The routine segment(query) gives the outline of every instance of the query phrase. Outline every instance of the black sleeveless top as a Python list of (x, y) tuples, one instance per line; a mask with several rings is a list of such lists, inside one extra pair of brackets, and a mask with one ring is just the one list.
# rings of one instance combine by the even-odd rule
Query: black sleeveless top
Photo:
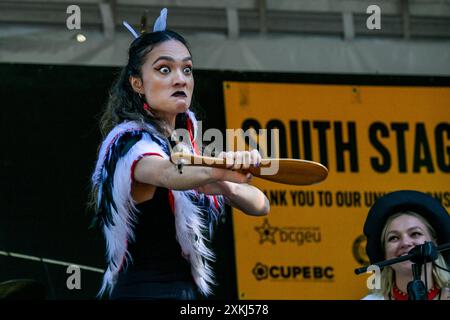
[[(176, 238), (175, 217), (169, 202), (169, 189), (157, 187), (153, 198), (136, 206), (139, 211), (134, 231), (136, 241), (128, 243), (128, 250), (132, 259), (127, 267), (120, 269), (118, 280), (113, 290), (112, 298), (120, 299), (125, 292), (127, 297), (133, 296), (135, 291), (138, 296), (153, 297), (159, 295), (159, 291), (165, 291), (167, 285), (184, 283), (191, 288), (195, 288), (189, 263), (182, 255), (182, 250)], [(160, 295), (164, 298), (165, 294)]]

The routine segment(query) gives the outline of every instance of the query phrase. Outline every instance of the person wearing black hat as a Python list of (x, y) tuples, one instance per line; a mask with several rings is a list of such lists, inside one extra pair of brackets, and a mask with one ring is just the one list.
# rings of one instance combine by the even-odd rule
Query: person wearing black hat
[[(390, 193), (379, 199), (369, 211), (364, 227), (364, 233), (367, 238), (366, 252), (372, 264), (405, 255), (415, 246), (422, 244), (426, 241), (432, 241), (436, 246), (450, 242), (450, 217), (445, 209), (436, 199), (422, 192), (405, 190)], [(413, 280), (412, 267), (412, 262), (408, 260), (382, 268), (380, 286), (364, 298), (364, 300), (408, 300), (407, 285)], [(423, 282), (427, 284), (429, 289), (427, 299), (450, 300), (449, 273), (435, 265), (448, 269), (450, 258), (449, 251), (441, 252), (433, 263), (426, 263), (426, 275), (423, 267), (421, 275)]]

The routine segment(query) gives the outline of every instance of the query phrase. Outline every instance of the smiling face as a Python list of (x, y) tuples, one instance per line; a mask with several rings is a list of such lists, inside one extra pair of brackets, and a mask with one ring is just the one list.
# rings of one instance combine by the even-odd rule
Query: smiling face
[(186, 46), (180, 42), (172, 39), (161, 43), (155, 46), (147, 55), (146, 60), (142, 67), (142, 79), (135, 77), (130, 77), (130, 83), (135, 91), (145, 96), (146, 100), (150, 107), (152, 112), (157, 118), (166, 120), (169, 125), (174, 126), (176, 115), (187, 111), (191, 103), (194, 86), (194, 81), (192, 71), (192, 58)]
[[(430, 233), (429, 229), (421, 219), (409, 214), (402, 214), (396, 217), (386, 226), (383, 241), (384, 239), (385, 259), (392, 259), (406, 254), (415, 246), (422, 244), (426, 241), (433, 241), (433, 238)], [(405, 262), (395, 264), (391, 266), (396, 272), (411, 273), (411, 261), (403, 261)]]

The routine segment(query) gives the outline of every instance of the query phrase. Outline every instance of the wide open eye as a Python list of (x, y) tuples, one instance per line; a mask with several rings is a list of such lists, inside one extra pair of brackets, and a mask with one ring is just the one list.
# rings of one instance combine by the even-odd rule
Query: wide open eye
[(183, 69), (183, 73), (186, 74), (191, 74), (192, 72), (192, 67), (188, 66), (187, 66)]
[(165, 74), (171, 73), (169, 72), (171, 71), (169, 67), (165, 66), (163, 66), (157, 69), (160, 73)]

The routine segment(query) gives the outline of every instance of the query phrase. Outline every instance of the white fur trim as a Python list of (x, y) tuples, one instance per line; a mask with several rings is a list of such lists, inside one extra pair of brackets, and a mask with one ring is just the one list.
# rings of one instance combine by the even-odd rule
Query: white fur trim
[(213, 252), (207, 247), (206, 242), (209, 240), (204, 237), (204, 232), (208, 231), (206, 223), (202, 221), (200, 209), (190, 201), (189, 196), (195, 196), (195, 191), (172, 191), (174, 197), (175, 211), (175, 216), (177, 239), (183, 251), (184, 256), (190, 260), (192, 275), (200, 291), (205, 295), (211, 294), (210, 284), (214, 284), (214, 276), (213, 271), (209, 265), (208, 260), (213, 261), (215, 257)]
[[(137, 209), (131, 195), (131, 169), (133, 162), (146, 153), (153, 152), (160, 154), (165, 158), (170, 158), (157, 143), (153, 141), (148, 132), (143, 132), (143, 138), (130, 149), (125, 156), (118, 160), (114, 174), (112, 195), (118, 211), (111, 208), (114, 225), (104, 226), (103, 230), (106, 240), (107, 256), (109, 264), (104, 276), (102, 286), (99, 293), (101, 296), (105, 291), (111, 292), (116, 282), (119, 270), (126, 267), (131, 260), (127, 247), (128, 243), (134, 240), (134, 233), (133, 229), (136, 218)], [(196, 191), (178, 191), (172, 190), (174, 201), (176, 237), (182, 249), (184, 257), (189, 260), (193, 277), (199, 289), (205, 296), (212, 292), (210, 285), (214, 284), (214, 274), (209, 262), (214, 260), (214, 254), (207, 246), (208, 239), (203, 234), (212, 232), (211, 227), (203, 220), (201, 210), (189, 198), (197, 196)], [(105, 178), (104, 162), (109, 156), (111, 147), (121, 135), (129, 131), (144, 130), (152, 132), (155, 139), (157, 134), (154, 128), (133, 122), (125, 122), (115, 127), (108, 135), (101, 146), (97, 166), (92, 178), (94, 184), (100, 184)], [(212, 220), (216, 222), (223, 208), (216, 209), (214, 203), (210, 197), (210, 211), (214, 215)], [(193, 113), (189, 111), (188, 115), (194, 125), (194, 138), (197, 133), (197, 123)], [(103, 190), (99, 190), (100, 195)]]
[[(139, 141), (130, 149), (126, 155), (118, 160), (114, 174), (112, 195), (117, 208), (117, 212), (111, 205), (111, 211), (113, 215), (113, 221), (114, 225), (104, 226), (103, 230), (106, 242), (106, 248), (109, 264), (104, 276), (102, 286), (99, 293), (101, 296), (106, 290), (110, 293), (114, 286), (116, 281), (118, 271), (122, 268), (126, 268), (131, 259), (127, 249), (128, 243), (134, 240), (134, 233), (133, 228), (136, 221), (136, 216), (137, 210), (134, 202), (131, 196), (131, 186), (132, 182), (131, 175), (131, 168), (134, 161), (139, 159), (144, 153), (153, 152), (158, 153), (165, 157), (165, 154), (159, 145), (154, 142), (147, 133), (144, 133), (143, 138)], [(105, 140), (104, 146), (107, 142), (110, 147), (117, 137), (115, 136)], [(124, 130), (122, 134), (130, 130)]]

